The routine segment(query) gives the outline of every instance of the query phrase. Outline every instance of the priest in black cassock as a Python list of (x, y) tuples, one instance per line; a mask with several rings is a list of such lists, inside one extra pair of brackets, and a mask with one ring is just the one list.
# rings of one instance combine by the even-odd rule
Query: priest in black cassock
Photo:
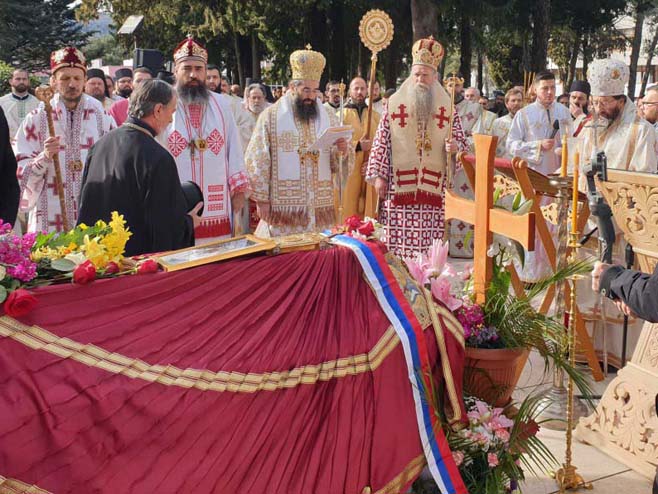
[(93, 146), (88, 155), (84, 170), (79, 205), (78, 223), (94, 224), (99, 218), (109, 222), (112, 210), (122, 214), (133, 234), (126, 245), (126, 256), (172, 250), (192, 246), (194, 242), (194, 227), (201, 221), (197, 213), (203, 204), (199, 202), (190, 211), (180, 182), (175, 161), (168, 151), (156, 141), (155, 137), (168, 126), (176, 109), (176, 94), (168, 83), (158, 80), (149, 80), (140, 85), (131, 95), (128, 120), (119, 128), (106, 135)]
[(17, 164), (10, 142), (10, 133), (8, 124), (5, 115), (0, 107), (0, 218), (5, 223), (9, 223), (13, 225), (16, 219), (19, 202), (20, 190), (18, 181), (16, 176)]

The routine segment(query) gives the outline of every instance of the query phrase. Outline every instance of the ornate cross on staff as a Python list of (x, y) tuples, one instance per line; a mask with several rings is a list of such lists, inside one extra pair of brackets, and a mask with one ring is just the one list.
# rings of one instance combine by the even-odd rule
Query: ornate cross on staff
[[(65, 232), (69, 230), (69, 224), (65, 201), (64, 191), (59, 160), (59, 153), (53, 155), (55, 186), (59, 201), (61, 212), (62, 224)], [(46, 85), (42, 85), (36, 89), (35, 93), (38, 99), (44, 103), (47, 119), (49, 137), (56, 137), (52, 114), (53, 110), (51, 106), (50, 102), (54, 95), (52, 88)]]
[(522, 245), (529, 251), (534, 250), (535, 221), (534, 213), (528, 213), (524, 215), (517, 215), (502, 209), (494, 209), (493, 197), (494, 185), (494, 163), (497, 141), (498, 137), (476, 134), (474, 136), (476, 161), (475, 172), (475, 201), (460, 197), (451, 191), (447, 189), (445, 203), (445, 219), (458, 219), (474, 225), (474, 258), (473, 275), (476, 303), (483, 304), (486, 300), (486, 290), (490, 283), (493, 273), (493, 259), (487, 256), (487, 251), (493, 240), (493, 233), (497, 233), (518, 241)]

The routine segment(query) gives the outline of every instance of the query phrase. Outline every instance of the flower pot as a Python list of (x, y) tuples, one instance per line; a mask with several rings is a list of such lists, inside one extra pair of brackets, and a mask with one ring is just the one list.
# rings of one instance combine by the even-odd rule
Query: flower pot
[(529, 355), (528, 348), (494, 349), (466, 348), (465, 355), (464, 388), (466, 392), (498, 407), (506, 406), (511, 400), (511, 396), (517, 384)]

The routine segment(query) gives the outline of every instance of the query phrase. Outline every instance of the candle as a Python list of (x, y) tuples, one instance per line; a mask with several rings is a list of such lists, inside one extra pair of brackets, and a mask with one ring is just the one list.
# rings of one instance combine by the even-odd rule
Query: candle
[(562, 142), (561, 159), (561, 170), (560, 177), (566, 177), (567, 175), (568, 151), (568, 148), (566, 135), (565, 135)]
[(571, 232), (573, 233), (577, 232), (578, 226), (577, 227), (578, 211), (578, 192), (579, 170), (579, 153), (580, 152), (576, 151), (574, 160), (573, 179), (573, 187), (572, 210), (572, 218)]

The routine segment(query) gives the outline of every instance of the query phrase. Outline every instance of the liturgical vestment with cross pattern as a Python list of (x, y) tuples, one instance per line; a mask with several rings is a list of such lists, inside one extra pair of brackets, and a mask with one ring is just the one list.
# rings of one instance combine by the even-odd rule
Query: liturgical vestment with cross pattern
[[(38, 107), (26, 116), (16, 135), (16, 143), (18, 174), (21, 186), (21, 196), (20, 209), (28, 212), (28, 232), (45, 232), (62, 231), (64, 227), (59, 198), (56, 187), (54, 162), (44, 155), (44, 142), (49, 137), (47, 115), (42, 102)], [(114, 121), (99, 101), (85, 94), (75, 110), (69, 111), (57, 93), (51, 101), (55, 134), (60, 137), (59, 160), (69, 229), (74, 227), (77, 218), (78, 202), (84, 166), (89, 149), (104, 135), (116, 126)], [(44, 163), (46, 167), (45, 174), (40, 174), (38, 170)]]

